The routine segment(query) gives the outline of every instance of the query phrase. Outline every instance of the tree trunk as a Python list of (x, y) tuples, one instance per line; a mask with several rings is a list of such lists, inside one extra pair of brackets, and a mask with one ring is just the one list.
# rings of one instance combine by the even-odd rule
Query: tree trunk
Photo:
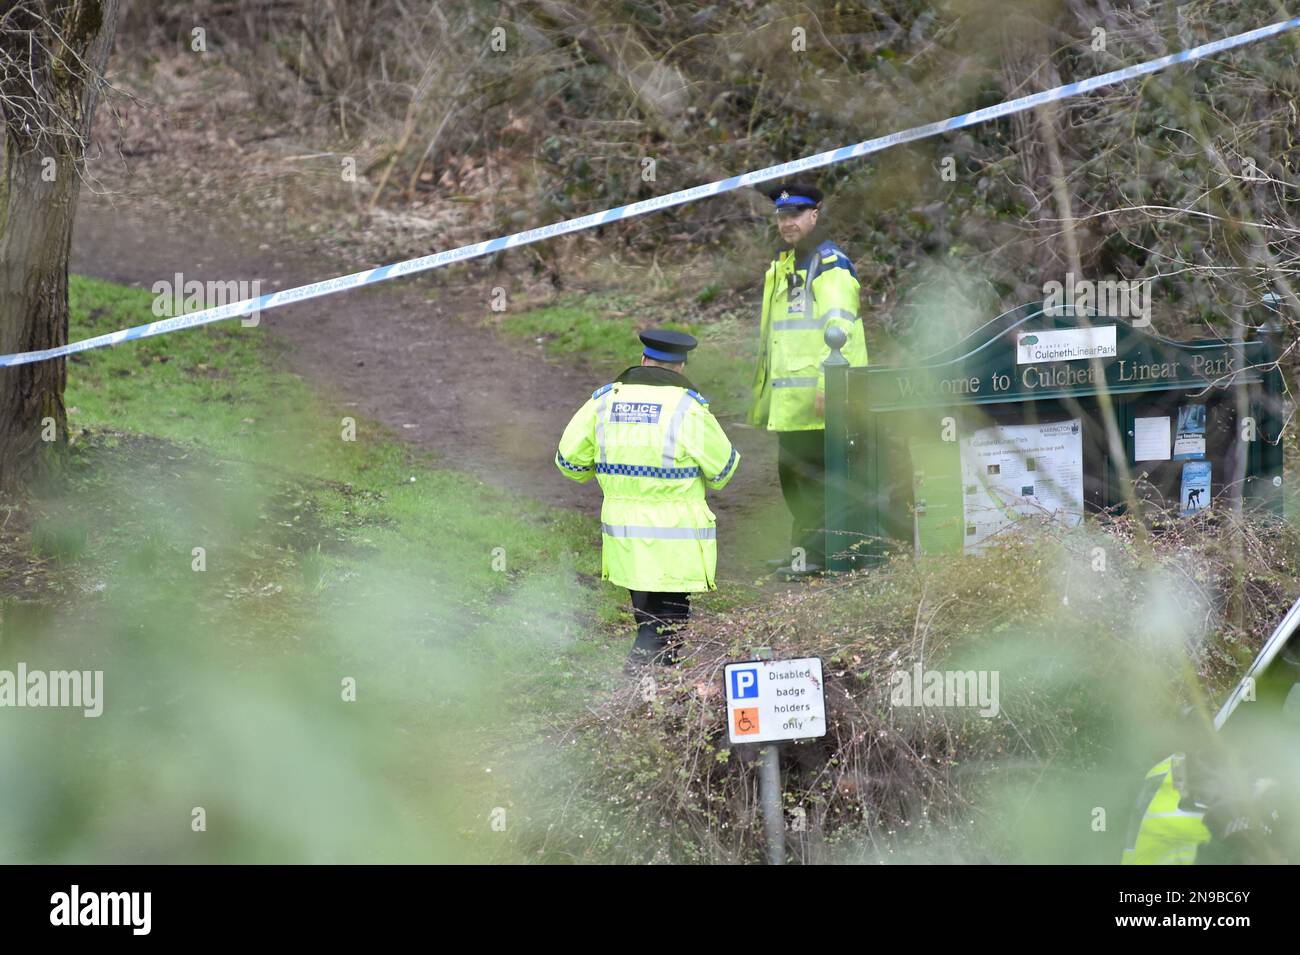
[[(42, 182), (42, 157), (33, 152), (15, 156), (11, 143), (6, 143), (4, 158), (4, 184), (0, 188), (0, 207), (5, 211), (0, 230), (0, 352), (6, 354), (50, 348), (66, 343), (68, 336), (68, 298), (67, 267), (77, 183), (74, 169), (65, 161), (54, 182)], [(0, 486), (9, 491), (49, 468), (66, 443), (66, 425), (63, 395), (66, 379), (66, 359), (59, 359), (0, 369)]]
[[(0, 158), (0, 354), (38, 350), (64, 345), (68, 339), (68, 265), (75, 208), (92, 119), (117, 20), (119, 0), (29, 0), (10, 9), (0, 27), (0, 40), (11, 59), (23, 67), (0, 76), (0, 114), (4, 122)], [(0, 369), (0, 489), (11, 492), (51, 469), (67, 444), (64, 392), (67, 361), (59, 359)], [(52, 57), (41, 54), (42, 49), (55, 51)]]

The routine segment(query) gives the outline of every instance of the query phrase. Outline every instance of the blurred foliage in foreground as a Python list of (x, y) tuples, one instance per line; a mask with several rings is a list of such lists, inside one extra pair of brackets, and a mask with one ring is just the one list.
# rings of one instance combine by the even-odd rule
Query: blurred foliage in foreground
[[(0, 709), (0, 858), (14, 862), (520, 860), (515, 834), (529, 825), (523, 802), (533, 771), (544, 772), (549, 721), (609, 687), (625, 650), (600, 638), (621, 594), (600, 585), (591, 519), (550, 509), (445, 470), (362, 420), (354, 443), (341, 440), (341, 416), (278, 365), (263, 332), (232, 323), (79, 356), (68, 392), (69, 416), (77, 432), (63, 479), (24, 501), (5, 501), (0, 549), (0, 668), (103, 670), (104, 715), (85, 719), (80, 710)], [(122, 325), (148, 308), (149, 294), (74, 278), (74, 338)], [(194, 808), (206, 810), (207, 831), (190, 831)], [(356, 702), (344, 702), (344, 679), (356, 680)]]
[[(339, 441), (339, 416), (285, 372), (257, 331), (221, 326), (81, 356), (67, 399), (77, 433), (64, 480), (26, 501), (7, 501), (0, 536), (0, 669), (103, 669), (105, 714), (89, 720), (78, 710), (0, 710), (0, 858), (13, 862), (748, 861), (762, 857), (752, 751), (726, 746), (720, 667), (767, 645), (779, 656), (820, 655), (826, 662), (830, 735), (786, 749), (786, 811), (802, 810), (807, 829), (789, 835), (794, 860), (1116, 862), (1143, 773), (1166, 754), (1184, 747), (1225, 763), (1256, 753), (1279, 779), (1283, 814), (1300, 819), (1293, 727), (1270, 721), (1228, 755), (1207, 744), (1203, 723), (1300, 589), (1300, 539), (1290, 524), (1244, 521), (1216, 508), (1148, 535), (1125, 521), (1016, 537), (982, 557), (897, 559), (882, 569), (699, 615), (686, 667), (658, 674), (653, 693), (616, 675), (627, 638), (603, 639), (624, 595), (597, 584), (592, 522), (479, 485), (465, 507), (464, 476), (440, 470), (362, 421), (356, 442)], [(890, 675), (914, 667), (999, 673), (998, 712), (892, 706)], [(77, 334), (123, 325), (121, 310), (142, 309), (145, 293), (74, 280)], [(206, 810), (206, 832), (191, 831), (194, 808)], [(344, 679), (356, 679), (356, 702), (343, 702)], [(493, 569), (494, 548), (504, 548), (505, 568)], [(192, 570), (200, 546), (208, 569)]]
[[(800, 861), (1118, 863), (1137, 792), (1147, 769), (1176, 749), (1198, 752), (1206, 763), (1225, 757), (1206, 728), (1218, 705), (1300, 591), (1300, 534), (1283, 522), (1234, 521), (1227, 513), (1205, 513), (1150, 539), (1128, 523), (1016, 534), (980, 557), (900, 558), (869, 574), (825, 582), (768, 605), (701, 622), (691, 638), (689, 666), (659, 675), (650, 701), (643, 687), (629, 686), (581, 723), (585, 758), (603, 767), (627, 840), (647, 858), (719, 862), (760, 861), (764, 852), (754, 747), (729, 745), (723, 718), (722, 666), (769, 646), (776, 658), (823, 657), (830, 733), (824, 739), (787, 745), (783, 757), (789, 852)], [(991, 717), (977, 708), (896, 706), (892, 675), (917, 668), (998, 673), (998, 711)], [(1270, 746), (1266, 772), (1284, 781), (1278, 801), (1292, 820), (1300, 818), (1300, 758), (1294, 745), (1300, 720), (1264, 723), (1254, 737), (1240, 736), (1225, 763), (1248, 762), (1266, 737), (1292, 739), (1290, 747)], [(1300, 860), (1300, 844), (1281, 842), (1281, 854)], [(1215, 778), (1221, 788), (1250, 776)]]

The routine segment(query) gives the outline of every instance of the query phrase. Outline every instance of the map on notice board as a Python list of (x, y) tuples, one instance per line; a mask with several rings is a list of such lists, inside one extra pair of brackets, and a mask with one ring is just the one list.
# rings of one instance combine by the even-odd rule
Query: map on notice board
[(1024, 518), (1055, 519), (1071, 527), (1083, 521), (1083, 474), (1081, 421), (1073, 419), (1059, 422), (989, 426), (963, 436), (960, 443), (964, 519), (963, 538), (966, 551), (979, 551), (991, 536)]

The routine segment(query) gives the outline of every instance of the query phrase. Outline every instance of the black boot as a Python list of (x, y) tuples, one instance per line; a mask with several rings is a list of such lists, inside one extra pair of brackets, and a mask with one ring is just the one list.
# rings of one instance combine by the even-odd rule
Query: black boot
[(632, 592), (634, 618), (638, 626), (637, 635), (625, 666), (625, 672), (637, 672), (648, 666), (669, 666), (678, 663), (677, 651), (681, 644), (675, 635), (687, 622), (689, 615), (689, 598), (684, 594), (671, 594)]
[(647, 669), (656, 666), (672, 666), (679, 662), (677, 654), (679, 646), (658, 635), (651, 641), (644, 641), (639, 634), (632, 647), (624, 667), (624, 672), (630, 674), (638, 674)]

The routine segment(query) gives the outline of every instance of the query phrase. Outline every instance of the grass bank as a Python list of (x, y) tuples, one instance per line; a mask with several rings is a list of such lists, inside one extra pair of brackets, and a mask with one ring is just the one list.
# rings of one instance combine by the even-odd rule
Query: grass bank
[[(95, 719), (65, 710), (7, 710), (0, 740), (0, 777), (17, 782), (0, 815), (0, 854), (9, 862), (523, 860), (521, 835), (548, 815), (529, 795), (553, 767), (551, 726), (617, 684), (627, 637), (610, 633), (625, 594), (601, 582), (594, 517), (552, 509), (443, 468), (367, 420), (351, 420), (290, 374), (262, 331), (229, 323), (74, 356), (66, 395), (72, 443), (65, 474), (24, 501), (8, 501), (0, 576), (0, 668), (103, 670), (104, 712)], [(151, 306), (148, 293), (74, 277), (71, 337), (80, 338), (138, 322)]]

